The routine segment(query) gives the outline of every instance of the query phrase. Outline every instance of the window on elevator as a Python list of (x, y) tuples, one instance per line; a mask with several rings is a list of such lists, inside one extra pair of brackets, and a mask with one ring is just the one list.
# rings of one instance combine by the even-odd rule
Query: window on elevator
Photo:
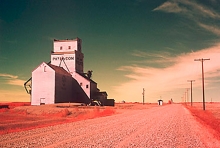
[(46, 66), (44, 66), (44, 72), (46, 72)]

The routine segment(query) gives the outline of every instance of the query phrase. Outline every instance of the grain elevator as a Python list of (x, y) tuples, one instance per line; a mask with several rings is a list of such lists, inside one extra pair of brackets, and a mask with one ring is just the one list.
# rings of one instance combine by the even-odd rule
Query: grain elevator
[(31, 104), (32, 105), (50, 104), (59, 103), (73, 102), (78, 103), (91, 104), (95, 100), (101, 101), (102, 104), (107, 99), (107, 95), (106, 91), (102, 92), (97, 88), (97, 83), (91, 79), (92, 71), (84, 72), (84, 55), (82, 52), (82, 40), (78, 38), (71, 40), (68, 39), (64, 40), (58, 40), (54, 39), (53, 44), (53, 49), (51, 52), (51, 58), (50, 62), (43, 62), (36, 67), (32, 72), (32, 77), (26, 82), (24, 84), (26, 91), (30, 94)]

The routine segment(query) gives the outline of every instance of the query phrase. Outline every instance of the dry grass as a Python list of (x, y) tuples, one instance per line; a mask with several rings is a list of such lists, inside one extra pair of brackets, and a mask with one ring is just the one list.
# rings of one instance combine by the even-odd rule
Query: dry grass
[(4, 108), (0, 109), (0, 118), (2, 119), (0, 122), (0, 134), (15, 132), (37, 128), (54, 125), (70, 122), (89, 119), (111, 115), (115, 113), (115, 109), (110, 107), (91, 107), (69, 106), (65, 105), (67, 104), (62, 104), (62, 106), (57, 107), (57, 105), (32, 106), (20, 106), (14, 107), (10, 109)]
[(67, 103), (47, 105), (35, 106), (30, 106), (30, 103), (23, 102), (18, 104), (14, 103), (7, 103), (10, 109), (4, 108), (0, 108), (0, 118), (4, 120), (0, 120), (0, 134), (3, 134), (36, 128), (55, 125), (69, 122), (73, 122), (81, 120), (85, 120), (95, 118), (112, 115), (118, 113), (130, 110), (143, 109), (151, 108), (157, 106), (157, 104), (146, 104), (144, 105), (140, 103), (132, 103), (116, 104), (115, 107), (107, 107), (85, 106), (78, 106), (73, 103)]
[(2, 102), (0, 104), (0, 110), (3, 106), (7, 106), (11, 109), (19, 106), (30, 106), (30, 102), (4, 102), (6, 103)]
[(204, 112), (203, 108), (203, 104), (201, 103), (193, 103), (193, 105), (191, 108), (190, 104), (185, 105), (190, 111), (193, 116), (201, 123), (207, 127), (212, 130), (212, 132), (216, 137), (216, 138), (220, 139), (220, 103), (206, 103), (206, 109)]
[[(146, 109), (158, 106), (158, 104), (156, 103), (145, 103), (144, 105), (141, 103), (116, 103), (115, 107), (114, 108), (118, 110), (119, 109), (123, 109), (128, 110), (126, 109), (133, 110), (137, 110)], [(164, 105), (166, 105), (165, 103)]]

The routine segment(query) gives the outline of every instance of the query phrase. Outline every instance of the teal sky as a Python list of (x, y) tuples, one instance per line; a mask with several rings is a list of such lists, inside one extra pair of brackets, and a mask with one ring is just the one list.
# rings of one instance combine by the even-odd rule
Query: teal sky
[(124, 100), (128, 102), (142, 102), (142, 89), (145, 88), (145, 94), (146, 102), (156, 102), (160, 97), (166, 101), (172, 97), (176, 102), (181, 101), (186, 91), (190, 86), (187, 79), (195, 79), (194, 88), (194, 95), (195, 101), (202, 101), (201, 62), (194, 62), (194, 58), (210, 58), (210, 61), (205, 61), (206, 91), (207, 100), (219, 101), (220, 75), (220, 29), (219, 25), (220, 21), (220, 2), (216, 0), (193, 0), (189, 1), (175, 0), (85, 0), (81, 1), (73, 0), (46, 0), (42, 1), (36, 0), (0, 0), (0, 101), (30, 101), (29, 96), (23, 87), (23, 83), (31, 77), (31, 73), (41, 62), (50, 62), (50, 51), (53, 50), (53, 39), (74, 39), (78, 37), (82, 39), (82, 51), (84, 54), (84, 71), (93, 70), (93, 80), (97, 82), (98, 86), (101, 91), (107, 91), (109, 98), (115, 98), (117, 102)]

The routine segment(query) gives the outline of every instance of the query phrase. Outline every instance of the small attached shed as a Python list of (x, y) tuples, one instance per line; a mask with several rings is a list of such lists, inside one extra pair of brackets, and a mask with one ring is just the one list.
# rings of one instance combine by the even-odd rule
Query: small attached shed
[(106, 99), (104, 105), (107, 106), (115, 106), (115, 100), (113, 99)]
[(98, 93), (97, 83), (91, 79), (87, 77), (84, 73), (79, 73), (75, 72), (77, 73), (72, 74), (72, 76), (78, 83), (84, 91), (84, 93), (89, 97), (87, 98), (94, 99), (95, 96), (94, 95), (97, 91)]

